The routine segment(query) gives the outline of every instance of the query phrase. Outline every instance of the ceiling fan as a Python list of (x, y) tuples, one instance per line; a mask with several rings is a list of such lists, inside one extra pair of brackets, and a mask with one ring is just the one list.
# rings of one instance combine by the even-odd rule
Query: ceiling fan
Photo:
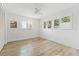
[(44, 13), (42, 13), (40, 8), (35, 8), (35, 9), (34, 13), (37, 14), (42, 15)]

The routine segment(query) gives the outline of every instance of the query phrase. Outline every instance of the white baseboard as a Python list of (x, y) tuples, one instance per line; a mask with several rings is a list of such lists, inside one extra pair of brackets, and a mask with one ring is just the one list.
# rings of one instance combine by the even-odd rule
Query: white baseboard
[(26, 40), (39, 37), (40, 36), (32, 36), (34, 37), (23, 38), (17, 39), (10, 41), (8, 41), (4, 44), (7, 44), (9, 42), (19, 41), (22, 40)]

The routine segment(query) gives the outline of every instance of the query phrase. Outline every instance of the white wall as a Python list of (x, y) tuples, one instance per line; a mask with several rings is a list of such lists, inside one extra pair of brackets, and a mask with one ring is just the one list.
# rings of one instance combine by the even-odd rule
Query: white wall
[[(57, 42), (68, 46), (71, 47), (78, 49), (79, 49), (79, 7), (78, 6), (74, 6), (76, 7), (69, 8), (61, 11), (54, 14), (48, 15), (50, 16), (44, 17), (43, 20), (42, 18), (40, 22), (41, 28), (41, 37), (45, 38), (49, 40)], [(52, 29), (54, 28), (50, 29), (43, 29), (43, 23), (44, 21), (53, 20), (57, 18), (59, 18), (63, 16), (65, 16), (66, 15), (71, 15), (72, 17), (73, 22), (73, 26), (72, 29), (68, 30), (67, 28), (67, 30), (63, 29), (65, 30), (61, 29)]]
[[(12, 13), (6, 12), (6, 31), (7, 29), (6, 34), (6, 39), (7, 37), (6, 41), (8, 42), (20, 40), (31, 38), (38, 37), (39, 35), (39, 20), (37, 19), (35, 19), (23, 16), (17, 15)], [(31, 20), (33, 23), (32, 27), (33, 25), (32, 29), (28, 30), (30, 29), (22, 29), (21, 26), (21, 22), (24, 20)], [(17, 28), (10, 28), (10, 20), (17, 20)]]
[(4, 22), (5, 24), (4, 17), (4, 12), (1, 7), (0, 5), (0, 50), (3, 48), (4, 44), (5, 39), (4, 41), (5, 37), (3, 36), (5, 36), (4, 31)]

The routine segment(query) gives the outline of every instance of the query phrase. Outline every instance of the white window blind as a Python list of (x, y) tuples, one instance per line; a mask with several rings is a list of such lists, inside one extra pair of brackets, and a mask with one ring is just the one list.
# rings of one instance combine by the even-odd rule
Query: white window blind
[(32, 27), (32, 21), (22, 21), (22, 29), (31, 29)]

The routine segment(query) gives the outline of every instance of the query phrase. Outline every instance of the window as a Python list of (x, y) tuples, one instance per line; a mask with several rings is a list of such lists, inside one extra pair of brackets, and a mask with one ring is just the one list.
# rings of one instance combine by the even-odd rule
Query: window
[(32, 27), (32, 21), (31, 20), (29, 21), (22, 21), (22, 29), (31, 29)]
[(32, 22), (30, 21), (27, 22), (28, 26), (27, 24), (28, 29), (31, 29), (32, 27)]
[(27, 24), (26, 21), (22, 21), (22, 29), (26, 29), (27, 28)]

